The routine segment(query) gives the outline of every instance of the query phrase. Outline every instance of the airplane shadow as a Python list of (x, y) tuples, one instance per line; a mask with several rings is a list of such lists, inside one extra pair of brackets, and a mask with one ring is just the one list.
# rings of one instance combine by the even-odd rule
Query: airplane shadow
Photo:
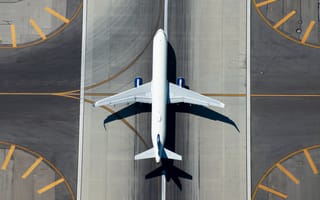
[[(210, 109), (209, 108), (197, 105), (182, 103), (177, 104), (168, 104), (167, 109), (167, 133), (166, 142), (164, 146), (170, 150), (175, 151), (175, 139), (176, 133), (175, 129), (176, 119), (176, 112), (187, 113), (203, 117), (210, 120), (219, 121), (228, 124), (232, 126), (239, 132), (240, 132), (235, 122), (228, 117)], [(161, 166), (156, 169), (148, 174), (147, 174), (145, 178), (148, 179), (163, 175), (165, 175), (167, 181), (173, 180), (180, 190), (182, 190), (182, 186), (179, 178), (182, 178), (191, 180), (193, 176), (176, 167), (173, 160), (165, 159), (161, 159)], [(104, 121), (104, 126), (108, 123), (131, 116), (135, 115), (140, 113), (151, 112), (151, 105), (142, 103), (135, 103), (118, 111), (113, 114), (108, 116)], [(176, 58), (174, 50), (170, 43), (168, 43), (168, 47), (167, 76), (169, 82), (175, 83), (176, 79)]]

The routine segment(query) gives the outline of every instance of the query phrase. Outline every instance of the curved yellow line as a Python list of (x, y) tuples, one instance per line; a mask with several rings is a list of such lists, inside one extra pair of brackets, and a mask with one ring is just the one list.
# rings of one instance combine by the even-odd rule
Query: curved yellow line
[[(151, 37), (149, 41), (148, 41), (146, 45), (138, 55), (127, 65), (121, 68), (120, 71), (119, 71), (108, 78), (92, 85), (88, 86), (84, 88), (85, 91), (99, 86), (111, 81), (112, 80), (116, 78), (133, 66), (139, 59), (144, 53), (151, 43), (152, 43), (153, 37)], [(160, 9), (159, 8), (159, 13), (156, 25), (156, 29), (152, 35), (154, 35), (156, 32), (158, 27), (159, 27), (162, 14), (162, 1), (159, 1), (159, 5)], [(70, 93), (78, 92), (81, 90), (73, 90), (69, 91), (66, 91)]]
[(21, 146), (20, 145), (9, 142), (4, 141), (0, 141), (0, 144), (9, 146), (14, 145), (15, 145), (16, 149), (19, 149), (27, 152), (31, 154), (37, 158), (42, 157), (44, 162), (52, 169), (61, 177), (65, 179), (64, 184), (66, 185), (67, 189), (69, 192), (71, 196), (72, 200), (75, 200), (75, 196), (70, 184), (66, 178), (60, 171), (60, 170), (55, 167), (52, 163), (39, 153), (25, 147)]
[[(63, 24), (55, 31), (46, 36), (46, 40), (39, 39), (31, 42), (17, 45), (16, 49), (29, 47), (32, 46), (38, 45), (56, 36), (66, 29), (71, 23), (66, 23), (68, 24)], [(83, 6), (83, 5), (82, 1), (77, 8), (77, 9), (73, 15), (70, 19), (70, 22), (75, 21), (73, 20), (77, 17), (81, 10)], [(0, 45), (0, 49), (2, 48), (6, 49), (10, 48), (11, 50), (12, 46), (9, 44), (7, 45)]]
[[(125, 119), (120, 119), (129, 129), (133, 131), (138, 138), (139, 138), (146, 148), (148, 147), (147, 143), (143, 137), (129, 122)], [(80, 98), (75, 96), (69, 95), (55, 95), (58, 96), (74, 99), (79, 100)], [(106, 106), (101, 106), (101, 108), (111, 113), (112, 114), (113, 114), (116, 112), (110, 108)], [(95, 102), (93, 101), (88, 99), (84, 99), (85, 102), (92, 104)]]
[(302, 153), (306, 150), (311, 150), (315, 149), (320, 148), (320, 144), (316, 145), (315, 145), (303, 148), (293, 152), (289, 154), (275, 163), (268, 169), (264, 173), (262, 177), (259, 180), (253, 192), (251, 199), (254, 200), (256, 197), (257, 193), (259, 189), (259, 187), (258, 186), (262, 184), (262, 183), (265, 179), (272, 171), (274, 169), (277, 167), (277, 164), (280, 164), (292, 157), (298, 154)]
[(316, 45), (311, 43), (304, 43), (299, 40), (294, 38), (290, 36), (289, 36), (283, 32), (276, 28), (273, 28), (273, 26), (269, 20), (263, 15), (259, 8), (258, 6), (257, 8), (257, 4), (256, 0), (252, 0), (253, 3), (256, 10), (258, 14), (267, 25), (274, 30), (279, 34), (289, 40), (298, 44), (314, 48), (320, 48), (320, 45)]
[[(120, 119), (128, 128), (132, 130), (141, 141), (147, 149), (148, 146), (147, 143), (139, 132), (125, 119)], [(112, 114), (116, 113), (115, 112), (115, 111), (106, 106), (101, 106), (101, 108), (111, 113)], [(92, 104), (94, 103), (94, 101), (86, 99), (83, 100), (86, 102)]]

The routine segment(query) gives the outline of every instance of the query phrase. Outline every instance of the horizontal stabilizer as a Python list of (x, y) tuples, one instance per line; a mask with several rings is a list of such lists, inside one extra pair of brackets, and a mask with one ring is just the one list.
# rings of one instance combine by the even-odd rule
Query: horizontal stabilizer
[(165, 154), (167, 159), (180, 160), (182, 160), (182, 156), (165, 148), (164, 147)]
[(143, 152), (136, 155), (135, 156), (135, 160), (147, 159), (151, 158), (155, 158), (155, 155), (154, 148), (152, 148), (148, 150)]

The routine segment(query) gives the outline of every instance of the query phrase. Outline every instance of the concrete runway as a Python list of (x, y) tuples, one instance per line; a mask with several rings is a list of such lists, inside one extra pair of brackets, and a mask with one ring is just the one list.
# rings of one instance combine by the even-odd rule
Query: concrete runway
[[(282, 37), (264, 23), (253, 8), (251, 21), (252, 25), (251, 36), (251, 57), (252, 61), (251, 66), (251, 81), (252, 94), (266, 94), (259, 97), (252, 97), (252, 130), (251, 134), (252, 144), (252, 188), (254, 188), (266, 170), (279, 160), (288, 154), (299, 149), (312, 145), (319, 144), (320, 140), (319, 134), (320, 128), (318, 121), (319, 117), (319, 106), (320, 101), (319, 96), (312, 96), (312, 94), (319, 94), (319, 49), (315, 49), (297, 44)], [(290, 199), (308, 198), (309, 197), (318, 198), (318, 189), (317, 181), (312, 179), (308, 174), (311, 170), (294, 170), (299, 167), (293, 164), (290, 169), (296, 172), (295, 175), (303, 180), (299, 186), (292, 187), (287, 179), (283, 177), (277, 179), (271, 178), (265, 183), (270, 186), (282, 183), (282, 187), (278, 189), (289, 194)], [(265, 193), (265, 199), (270, 199), (277, 198)], [(277, 94), (282, 96), (270, 96), (267, 94)], [(300, 190), (308, 186), (309, 190)], [(301, 194), (296, 193), (293, 191), (301, 191)], [(308, 166), (305, 159), (303, 163)], [(297, 96), (289, 96), (285, 94), (289, 94)]]
[[(246, 199), (246, 100), (244, 96), (246, 91), (246, 65), (245, 61), (246, 45), (246, 18), (245, 5), (231, 1), (219, 1), (214, 3), (206, 1), (169, 1), (169, 40), (176, 54), (176, 73), (172, 76), (185, 76), (189, 88), (202, 93), (216, 94), (218, 99), (226, 103), (226, 109), (214, 109), (233, 120), (240, 129), (240, 133), (231, 125), (186, 114), (176, 114), (175, 121), (175, 128), (169, 134), (175, 133), (175, 151), (183, 156), (183, 162), (174, 162), (174, 165), (194, 176), (192, 180), (185, 180), (181, 179), (182, 191), (170, 181), (167, 186), (167, 199), (242, 199)], [(103, 98), (96, 93), (110, 93), (119, 92), (133, 87), (133, 79), (139, 75), (147, 82), (151, 79), (152, 47), (150, 43), (156, 30), (161, 26), (163, 22), (157, 22), (162, 11), (158, 2), (142, 0), (136, 1), (121, 0), (111, 4), (104, 1), (88, 2), (86, 68), (85, 79), (86, 93), (85, 97), (88, 102)], [(144, 176), (157, 167), (153, 160), (133, 161), (134, 155), (147, 149), (151, 146), (150, 131), (150, 114), (146, 113), (126, 118), (127, 122), (118, 121), (108, 124), (105, 131), (102, 121), (110, 114), (110, 110), (106, 112), (106, 108), (92, 108), (91, 104), (85, 104), (84, 115), (82, 194), (82, 199), (160, 199), (160, 179), (145, 180)], [(122, 107), (110, 108), (116, 111)], [(234, 94), (229, 97), (223, 94)]]
[[(76, 194), (77, 175), (79, 112), (79, 101), (57, 95), (51, 95), (53, 93), (80, 89), (81, 51), (81, 39), (82, 15), (80, 14), (64, 31), (57, 36), (39, 45), (21, 49), (0, 49), (0, 64), (1, 68), (0, 79), (0, 111), (1, 115), (0, 122), (0, 140), (9, 142), (27, 147), (32, 150), (39, 153), (55, 165), (66, 177)], [(70, 17), (81, 1), (74, 1), (68, 5), (67, 16)], [(66, 198), (57, 195), (55, 199), (63, 199)]]

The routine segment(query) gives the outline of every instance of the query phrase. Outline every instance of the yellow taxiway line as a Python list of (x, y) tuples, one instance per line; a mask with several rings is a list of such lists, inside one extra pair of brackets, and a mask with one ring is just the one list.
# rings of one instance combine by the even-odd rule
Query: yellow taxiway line
[(6, 170), (8, 165), (15, 150), (15, 145), (11, 145), (9, 150), (4, 161), (2, 165), (2, 169), (1, 167), (2, 170)]
[(268, 4), (276, 2), (278, 0), (267, 0), (256, 4), (256, 7), (259, 8), (263, 6), (268, 5)]
[(295, 184), (299, 184), (300, 182), (294, 175), (283, 166), (281, 164), (277, 163), (276, 165), (280, 171), (281, 171), (292, 180)]
[(45, 7), (45, 11), (46, 11), (60, 20), (67, 24), (68, 22), (69, 24), (70, 20), (66, 18), (62, 15), (54, 10), (48, 7)]
[(60, 178), (60, 179), (51, 183), (46, 186), (45, 186), (37, 191), (38, 194), (40, 194), (44, 193), (49, 190), (64, 182), (65, 181), (64, 178)]
[(307, 149), (304, 149), (303, 151), (308, 162), (314, 174), (318, 174), (319, 172), (309, 152)]
[(302, 40), (301, 38), (301, 43), (305, 43), (309, 37), (310, 34), (315, 24), (315, 22), (313, 19), (309, 24), (304, 35), (303, 36)]
[(47, 39), (45, 34), (44, 33), (33, 19), (30, 19), (29, 22), (31, 25), (42, 39), (43, 40)]
[[(20, 96), (18, 95), (25, 96), (64, 96), (62, 97), (71, 96), (78, 96), (80, 95), (77, 91), (73, 92), (74, 91), (70, 91), (65, 92), (0, 92), (0, 96)], [(251, 94), (251, 97), (320, 97), (320, 94)], [(206, 96), (213, 97), (246, 97), (246, 93), (238, 93), (240, 94), (234, 93), (203, 93), (201, 94)], [(85, 93), (85, 96), (97, 96), (101, 97), (106, 96), (111, 96), (119, 93)]]
[(43, 158), (41, 157), (37, 159), (24, 173), (21, 178), (24, 179), (26, 179), (33, 171), (37, 166), (38, 168), (38, 166), (43, 160)]
[(16, 36), (15, 26), (16, 25), (12, 24), (10, 26), (11, 33), (12, 47), (15, 48), (17, 47)]
[(275, 24), (275, 25), (272, 27), (276, 29), (277, 28), (278, 28), (292, 17), (297, 13), (295, 12), (297, 11), (293, 10), (289, 13)]
[[(53, 93), (47, 92), (0, 92), (0, 96), (20, 96), (18, 95), (25, 96), (75, 96), (79, 96), (80, 94), (76, 92), (75, 93), (71, 91), (72, 92), (51, 92)], [(251, 94), (251, 97), (320, 97), (320, 94)], [(238, 93), (240, 94), (232, 93), (224, 93), (226, 94), (220, 93), (202, 93), (203, 95), (211, 97), (246, 97), (246, 94), (242, 93), (244, 94)], [(119, 93), (85, 93), (85, 96), (111, 96)]]
[(320, 97), (320, 94), (251, 94), (251, 97)]
[(263, 190), (271, 193), (283, 199), (285, 199), (289, 196), (287, 195), (282, 193), (276, 190), (260, 184), (258, 187)]

